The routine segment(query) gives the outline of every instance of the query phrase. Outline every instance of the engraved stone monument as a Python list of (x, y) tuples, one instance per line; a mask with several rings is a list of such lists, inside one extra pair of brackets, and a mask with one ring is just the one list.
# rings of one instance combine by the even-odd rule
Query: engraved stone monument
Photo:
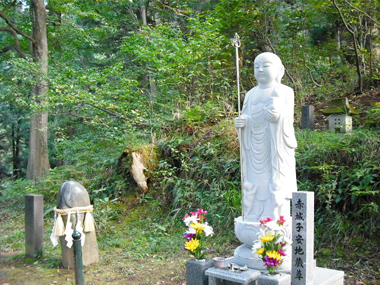
[(296, 285), (309, 284), (313, 284), (315, 267), (314, 262), (314, 192), (295, 192), (293, 195), (292, 205), (293, 213), (292, 217), (293, 221), (293, 241), (292, 264), (292, 284)]

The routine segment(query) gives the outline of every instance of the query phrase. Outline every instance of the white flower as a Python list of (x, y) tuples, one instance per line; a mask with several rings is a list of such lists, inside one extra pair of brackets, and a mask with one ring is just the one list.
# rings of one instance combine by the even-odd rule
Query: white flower
[(273, 231), (277, 231), (281, 230), (281, 226), (278, 225), (277, 222), (273, 221), (269, 221), (271, 222), (267, 222), (265, 226), (271, 230)]
[(186, 225), (187, 226), (189, 227), (191, 223), (196, 223), (198, 220), (199, 219), (197, 215), (193, 215), (188, 217), (187, 217), (183, 220)]
[(257, 234), (257, 239), (259, 239), (261, 237), (266, 235), (267, 233), (267, 231), (265, 229), (261, 228), (260, 228), (258, 233)]
[(206, 223), (205, 224), (204, 232), (207, 238), (207, 236), (212, 236), (214, 234), (213, 229), (213, 228)]
[(285, 241), (287, 245), (291, 245), (292, 244), (292, 240), (285, 236), (284, 237), (284, 243)]
[(257, 250), (262, 247), (262, 245), (260, 241), (259, 241), (255, 243), (254, 243), (252, 247), (252, 250), (255, 254)]
[(196, 230), (194, 228), (190, 227), (189, 228), (186, 232), (185, 234), (196, 234)]

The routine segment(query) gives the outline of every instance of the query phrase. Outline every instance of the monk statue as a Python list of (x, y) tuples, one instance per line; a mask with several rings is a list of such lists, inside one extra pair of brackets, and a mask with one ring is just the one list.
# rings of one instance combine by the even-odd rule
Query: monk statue
[(279, 57), (273, 53), (265, 52), (256, 57), (254, 64), (254, 74), (258, 84), (247, 93), (245, 98), (241, 116), (235, 119), (235, 126), (241, 129), (241, 141), (243, 165), (242, 169), (244, 198), (243, 202), (244, 212), (244, 218), (250, 221), (257, 221), (268, 216), (276, 220), (281, 216), (290, 216), (290, 201), (293, 191), (297, 190), (295, 166), (295, 149), (297, 145), (293, 127), (294, 105), (294, 91), (289, 87), (280, 83), (284, 73), (284, 67)]
[[(252, 251), (253, 243), (257, 242), (260, 231), (260, 221), (269, 217), (276, 222), (281, 217), (290, 222), (290, 200), (292, 196), (292, 192), (297, 191), (295, 156), (296, 141), (293, 124), (294, 108), (294, 91), (289, 87), (280, 83), (284, 73), (284, 67), (279, 57), (272, 53), (266, 52), (257, 56), (254, 62), (254, 74), (258, 84), (246, 94), (241, 114), (235, 121), (235, 126), (238, 130), (241, 149), (242, 169), (243, 207), (243, 215), (235, 219), (235, 234), (243, 244), (236, 249), (234, 254), (235, 260), (238, 264), (246, 264), (249, 268), (263, 269), (263, 263)], [(288, 273), (290, 269), (290, 259), (286, 259), (281, 266), (281, 270)], [(287, 238), (291, 238), (291, 227), (287, 225)]]

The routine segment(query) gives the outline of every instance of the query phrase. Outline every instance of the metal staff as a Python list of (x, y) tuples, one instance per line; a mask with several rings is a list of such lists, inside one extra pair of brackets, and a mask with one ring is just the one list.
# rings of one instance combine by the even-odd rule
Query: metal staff
[[(240, 86), (240, 82), (239, 61), (239, 48), (241, 45), (240, 37), (236, 32), (233, 41), (232, 39), (232, 44), (235, 48), (236, 52), (236, 62), (237, 82), (238, 103), (238, 115), (240, 118), (241, 114), (241, 105)], [(238, 128), (239, 143), (240, 159), (241, 180), (242, 201), (242, 218), (244, 222), (244, 198), (243, 177), (243, 160), (242, 153), (241, 132), (241, 128)]]

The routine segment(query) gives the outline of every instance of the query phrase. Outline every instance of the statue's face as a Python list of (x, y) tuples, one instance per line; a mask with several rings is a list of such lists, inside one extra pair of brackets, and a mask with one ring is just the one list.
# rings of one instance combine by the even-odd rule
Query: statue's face
[(254, 73), (256, 80), (260, 83), (264, 84), (269, 83), (275, 81), (276, 78), (279, 72), (279, 67), (273, 55), (266, 53), (267, 54), (262, 54), (256, 57), (255, 61), (254, 62)]

